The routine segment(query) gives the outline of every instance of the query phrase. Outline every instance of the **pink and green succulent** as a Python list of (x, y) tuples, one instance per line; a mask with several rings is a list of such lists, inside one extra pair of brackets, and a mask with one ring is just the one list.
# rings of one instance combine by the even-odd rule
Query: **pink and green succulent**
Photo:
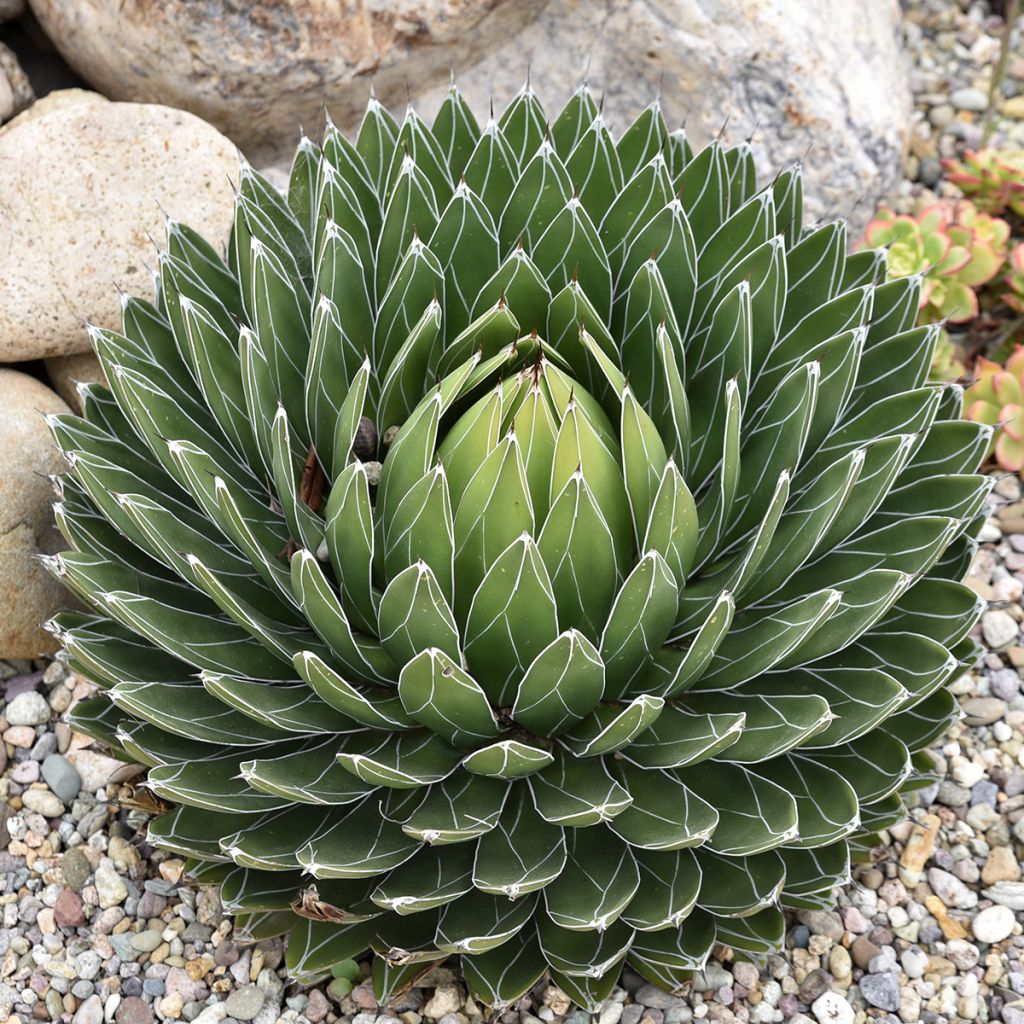
[(1018, 473), (1024, 471), (1024, 346), (1018, 345), (1004, 365), (982, 357), (977, 361), (975, 382), (964, 394), (964, 414), (967, 419), (994, 426), (992, 453), (999, 466), (1005, 470)]
[(916, 217), (897, 214), (884, 207), (867, 227), (866, 240), (869, 246), (888, 246), (888, 272), (890, 279), (920, 274), (923, 278), (920, 303), (922, 322), (948, 321), (959, 324), (979, 315), (976, 289), (996, 276), (1003, 264), (1010, 230), (1007, 222), (980, 211), (971, 201), (939, 202), (922, 210)]
[(1009, 272), (1004, 279), (1009, 290), (1002, 295), (1003, 301), (1012, 309), (1024, 315), (1024, 243), (1017, 243), (1009, 254)]
[(1002, 151), (991, 148), (986, 148), (979, 151), (967, 151), (962, 160), (950, 159), (942, 161), (946, 173), (946, 180), (954, 184), (982, 210), (992, 214), (1001, 214), (1008, 211), (1024, 218), (1024, 151)]

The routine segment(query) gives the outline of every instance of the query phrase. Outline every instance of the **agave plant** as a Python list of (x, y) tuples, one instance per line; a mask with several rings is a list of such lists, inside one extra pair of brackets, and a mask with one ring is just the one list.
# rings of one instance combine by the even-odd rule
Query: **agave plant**
[(941, 161), (946, 172), (946, 180), (955, 185), (981, 209), (992, 214), (1001, 214), (1009, 211), (1018, 216), (1024, 216), (1024, 151), (1002, 151), (987, 147), (979, 151), (967, 151), (962, 160), (948, 159)]
[(1024, 470), (1024, 346), (1017, 345), (1014, 352), (1007, 360), (1005, 366), (985, 358), (980, 358), (977, 363), (974, 382), (964, 395), (964, 414), (970, 420), (991, 425), (997, 429), (990, 449), (998, 465), (1006, 471), (1020, 473)]
[(410, 108), (400, 126), (373, 100), (353, 142), (329, 124), (321, 146), (300, 142), (286, 198), (244, 167), (227, 259), (185, 226), (170, 223), (155, 302), (126, 298), (122, 331), (91, 330), (111, 388), (84, 387), (85, 419), (55, 415), (51, 428), (71, 467), (55, 510), (70, 547), (51, 567), (94, 612), (59, 614), (53, 624), (74, 669), (106, 690), (76, 707), (74, 725), (149, 767), (148, 787), (172, 806), (149, 823), (149, 841), (183, 854), (257, 937), (289, 932), (288, 967), (304, 981), (370, 949), (381, 1001), (437, 961), (458, 953), (469, 989), (485, 1004), (506, 1005), (547, 973), (580, 1004), (594, 1007), (610, 992), (624, 960), (653, 983), (675, 989), (719, 943), (757, 954), (779, 946), (783, 906), (823, 908), (872, 834), (901, 818), (928, 745), (958, 713), (945, 684), (974, 659), (978, 597), (961, 584), (988, 486), (974, 471), (988, 444), (989, 427), (960, 420), (960, 389), (925, 384), (938, 328), (916, 325), (920, 279), (885, 280), (884, 252), (848, 253), (843, 224), (804, 229), (798, 169), (758, 188), (749, 147), (692, 149), (653, 104), (616, 140), (584, 88), (551, 123), (529, 87), (482, 129), (454, 88), (430, 127)]

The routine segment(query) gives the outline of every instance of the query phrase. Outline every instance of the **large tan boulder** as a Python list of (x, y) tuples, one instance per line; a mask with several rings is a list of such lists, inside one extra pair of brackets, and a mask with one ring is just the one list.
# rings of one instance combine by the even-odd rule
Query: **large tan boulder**
[(221, 128), (260, 162), (294, 148), (300, 125), (316, 126), (325, 101), (341, 124), (356, 118), (364, 106), (370, 80), (389, 103), (404, 100), (408, 88), (448, 79), (452, 67), (463, 69), (493, 53), (531, 21), (547, 0), (388, 0), (372, 3), (337, 0), (216, 0), (203, 3), (154, 3), (150, 0), (30, 0), (33, 11), (68, 63), (91, 85), (112, 98), (164, 103), (190, 110)]
[(45, 569), (37, 556), (53, 554), (65, 546), (54, 524), (52, 512), (53, 491), (48, 476), (61, 472), (66, 468), (52, 441), (44, 415), (69, 412), (67, 405), (51, 390), (32, 376), (14, 370), (0, 369), (0, 559), (0, 659), (28, 658), (57, 649), (54, 639), (39, 626), (62, 608), (75, 606), (70, 594)]
[(55, 356), (45, 360), (46, 372), (54, 389), (76, 414), (82, 415), (82, 406), (78, 388), (78, 384), (107, 384), (99, 359), (92, 350), (65, 356)]
[(107, 103), (107, 98), (98, 93), (80, 88), (70, 88), (55, 90), (36, 100), (18, 115), (0, 126), (0, 136), (18, 126), (59, 109), (81, 103)]
[(216, 245), (226, 241), (233, 211), (232, 182), (238, 179), (238, 160), (234, 145), (210, 125), (184, 111), (153, 105), (77, 102), (15, 125), (0, 135), (0, 225), (0, 362), (11, 362), (86, 351), (90, 348), (84, 322), (115, 328), (120, 320), (119, 288), (134, 294), (150, 294), (157, 246), (163, 246), (165, 214), (192, 225)]
[(805, 176), (810, 218), (852, 213), (857, 231), (877, 202), (897, 182), (911, 103), (900, 46), (901, 21), (898, 0), (543, 0), (377, 0), (372, 5), (346, 0), (263, 0), (157, 4), (146, 0), (30, 0), (34, 11), (63, 54), (87, 81), (114, 98), (165, 102), (197, 112), (227, 132), (259, 166), (278, 164), (290, 157), (300, 123), (314, 132), (324, 103), (341, 127), (357, 125), (372, 80), (378, 96), (399, 114), (409, 96), (428, 113), (442, 97), (452, 69), (478, 112), (486, 111), (492, 93), (500, 106), (520, 87), (530, 66), (537, 91), (553, 112), (585, 75), (604, 93), (608, 118), (618, 130), (659, 94), (672, 126), (685, 121), (693, 141), (703, 145), (723, 130), (732, 142), (751, 135), (759, 169), (766, 176), (809, 153)]

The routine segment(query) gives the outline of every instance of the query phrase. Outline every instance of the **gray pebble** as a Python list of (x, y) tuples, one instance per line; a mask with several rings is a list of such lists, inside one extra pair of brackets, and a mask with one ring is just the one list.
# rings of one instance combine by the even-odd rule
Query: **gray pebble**
[(859, 983), (861, 993), (870, 1005), (885, 1010), (894, 1011), (899, 1008), (900, 996), (898, 974), (894, 971), (865, 975)]
[(988, 107), (988, 97), (982, 90), (970, 87), (964, 87), (954, 90), (950, 95), (950, 101), (956, 109), (974, 112), (982, 112)]
[(71, 803), (82, 789), (82, 780), (80, 775), (73, 765), (61, 754), (52, 753), (42, 763), (42, 776), (51, 790), (66, 803)]

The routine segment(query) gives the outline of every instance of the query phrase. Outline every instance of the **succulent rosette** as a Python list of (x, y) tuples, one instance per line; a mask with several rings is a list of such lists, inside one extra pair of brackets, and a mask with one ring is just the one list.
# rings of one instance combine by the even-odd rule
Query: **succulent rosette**
[(1024, 216), (1024, 152), (1011, 150), (1002, 151), (987, 147), (979, 151), (968, 150), (962, 159), (948, 159), (942, 161), (947, 181), (957, 186), (963, 194), (974, 201), (979, 209), (991, 214), (1001, 214), (1010, 212), (1018, 216)]
[(979, 358), (975, 370), (975, 381), (965, 393), (965, 416), (970, 420), (991, 425), (996, 428), (991, 450), (999, 466), (1007, 471), (1019, 473), (1024, 471), (1024, 346), (1018, 345), (1004, 365), (985, 358)]
[(373, 100), (353, 141), (329, 124), (321, 145), (300, 142), (286, 197), (245, 167), (227, 254), (171, 223), (152, 301), (126, 297), (122, 330), (91, 330), (110, 388), (83, 387), (84, 417), (52, 416), (52, 431), (69, 464), (56, 510), (70, 549), (49, 564), (92, 611), (60, 613), (52, 624), (74, 669), (104, 690), (75, 707), (73, 725), (149, 768), (148, 787), (172, 807), (149, 822), (149, 840), (184, 855), (255, 937), (289, 933), (287, 966), (304, 981), (370, 949), (380, 1000), (453, 954), (479, 1001), (507, 1005), (547, 973), (582, 1006), (599, 1005), (626, 963), (655, 984), (675, 989), (723, 942), (753, 955), (780, 947), (784, 907), (824, 908), (876, 831), (904, 817), (904, 800), (932, 764), (924, 750), (959, 714), (946, 685), (974, 660), (978, 597), (963, 584), (989, 483), (976, 474), (991, 428), (960, 419), (961, 390), (926, 383), (938, 327), (916, 325), (922, 281), (914, 274), (887, 281), (883, 251), (849, 253), (843, 224), (803, 227), (800, 171), (791, 168), (760, 188), (749, 146), (692, 148), (653, 105), (616, 139), (585, 88), (551, 121), (529, 87), (482, 128), (454, 87), (430, 127), (410, 108), (400, 126)]

